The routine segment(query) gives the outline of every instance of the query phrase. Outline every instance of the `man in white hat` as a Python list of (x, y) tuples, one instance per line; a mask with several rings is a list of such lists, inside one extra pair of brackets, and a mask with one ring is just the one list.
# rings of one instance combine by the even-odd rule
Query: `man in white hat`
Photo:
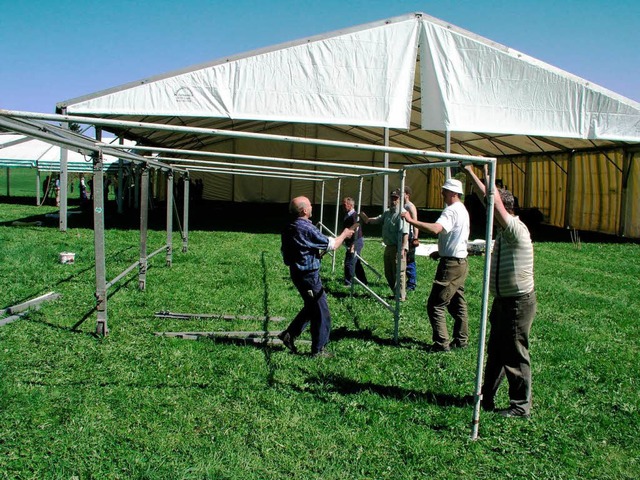
[[(464, 285), (468, 272), (467, 249), (470, 227), (469, 215), (461, 199), (463, 192), (462, 182), (456, 179), (447, 179), (444, 184), (441, 191), (446, 206), (435, 223), (420, 222), (408, 215), (403, 215), (406, 221), (422, 231), (438, 236), (438, 250), (439, 262), (427, 304), (427, 311), (433, 331), (433, 343), (430, 347), (430, 352), (448, 351), (452, 348), (464, 348), (468, 346), (468, 324), (467, 305), (464, 295)], [(453, 338), (451, 343), (448, 334), (445, 314), (447, 310), (454, 319)]]

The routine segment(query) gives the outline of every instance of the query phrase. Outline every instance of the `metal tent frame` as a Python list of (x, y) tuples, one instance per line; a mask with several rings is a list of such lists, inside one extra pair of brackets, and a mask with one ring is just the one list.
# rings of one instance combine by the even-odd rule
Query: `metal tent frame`
[[(171, 264), (171, 234), (173, 193), (173, 173), (177, 171), (188, 175), (190, 171), (214, 168), (216, 172), (233, 175), (276, 176), (291, 175), (297, 179), (320, 182), (335, 180), (339, 182), (345, 176), (354, 176), (333, 171), (313, 172), (290, 168), (256, 166), (248, 164), (239, 165), (222, 162), (218, 166), (212, 159), (205, 167), (200, 163), (184, 165), (195, 160), (185, 158), (140, 156), (117, 146), (109, 146), (61, 128), (45, 124), (43, 120), (84, 123), (96, 126), (141, 126), (191, 134), (249, 138), (257, 138), (271, 141), (308, 144), (391, 153), (398, 153), (426, 159), (436, 159), (440, 161), (406, 165), (398, 169), (378, 167), (366, 167), (341, 163), (244, 155), (224, 154), (186, 150), (136, 146), (137, 150), (192, 155), (200, 155), (313, 166), (327, 168), (366, 170), (360, 177), (358, 206), (360, 206), (362, 191), (362, 179), (369, 176), (398, 174), (400, 181), (400, 189), (404, 190), (406, 172), (411, 169), (449, 168), (471, 163), (488, 166), (491, 181), (487, 194), (486, 245), (491, 245), (493, 221), (494, 180), (497, 160), (493, 158), (375, 145), (246, 132), (132, 122), (86, 117), (6, 111), (0, 110), (0, 129), (15, 131), (59, 145), (66, 148), (78, 149), (93, 156), (96, 191), (94, 195), (94, 227), (96, 263), (97, 333), (107, 335), (107, 288), (135, 267), (136, 263), (107, 285), (105, 276), (103, 195), (102, 190), (102, 156), (107, 153), (144, 165), (143, 178), (148, 174), (148, 168), (158, 168), (168, 173), (167, 187), (167, 245), (157, 250), (154, 255), (167, 248), (167, 265)], [(482, 377), (488, 305), (491, 250), (486, 248), (482, 295), (482, 303), (472, 432), (471, 437), (476, 440), (478, 433)], [(400, 301), (399, 288), (401, 271), (398, 267), (395, 297), (394, 320), (394, 339), (397, 343), (400, 315)], [(146, 273), (146, 242), (141, 242), (140, 275), (140, 287), (144, 288)], [(148, 181), (142, 181), (141, 230), (146, 227), (146, 205)], [(402, 242), (398, 242), (397, 262), (401, 262)], [(379, 297), (374, 295), (387, 309), (392, 310), (390, 305)], [(188, 196), (185, 200), (185, 221), (188, 217)], [(61, 159), (61, 173), (66, 174), (66, 163)], [(324, 187), (321, 214), (321, 226), (328, 230), (322, 223), (324, 203)], [(404, 207), (404, 197), (400, 198), (400, 209)]]

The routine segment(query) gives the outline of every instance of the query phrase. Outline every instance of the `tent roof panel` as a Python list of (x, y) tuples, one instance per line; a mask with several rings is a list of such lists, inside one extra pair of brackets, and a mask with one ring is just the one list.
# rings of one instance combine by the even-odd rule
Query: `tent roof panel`
[[(416, 13), (276, 46), (166, 74), (57, 104), (71, 114), (178, 125), (263, 132), (291, 122), (303, 125), (328, 125), (322, 132), (348, 132), (355, 140), (382, 144), (385, 128), (390, 128), (392, 143), (410, 148), (446, 150), (446, 131), (451, 132), (451, 152), (497, 156), (605, 147), (640, 142), (640, 104), (514, 50), (424, 14)], [(214, 149), (224, 139), (148, 129), (111, 127), (107, 130), (152, 146)]]

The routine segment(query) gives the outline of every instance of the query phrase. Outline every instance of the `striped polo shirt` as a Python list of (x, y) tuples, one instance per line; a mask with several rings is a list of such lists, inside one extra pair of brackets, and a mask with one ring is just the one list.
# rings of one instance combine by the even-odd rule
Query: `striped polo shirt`
[(496, 237), (491, 260), (490, 291), (492, 295), (499, 298), (520, 296), (531, 292), (534, 288), (534, 262), (533, 247), (529, 231), (523, 222), (517, 217), (512, 216), (505, 229), (501, 230)]

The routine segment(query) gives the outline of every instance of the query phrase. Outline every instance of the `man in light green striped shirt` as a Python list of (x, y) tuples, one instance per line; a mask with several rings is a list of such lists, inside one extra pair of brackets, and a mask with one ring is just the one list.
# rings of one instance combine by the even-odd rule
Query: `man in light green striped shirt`
[[(482, 405), (485, 410), (494, 411), (495, 407), (494, 398), (505, 375), (508, 379), (510, 404), (507, 409), (499, 410), (500, 414), (506, 417), (529, 417), (531, 412), (531, 370), (529, 350), (529, 335), (537, 305), (534, 287), (533, 248), (529, 231), (525, 224), (514, 214), (514, 198), (512, 193), (507, 190), (499, 189), (494, 198), (495, 219), (499, 228), (494, 244), (491, 262), (490, 283), (490, 290), (494, 298), (489, 318), (491, 329), (488, 344), (484, 383), (482, 389)], [(486, 196), (486, 186), (475, 174), (472, 167), (469, 165), (464, 168), (478, 191)]]

